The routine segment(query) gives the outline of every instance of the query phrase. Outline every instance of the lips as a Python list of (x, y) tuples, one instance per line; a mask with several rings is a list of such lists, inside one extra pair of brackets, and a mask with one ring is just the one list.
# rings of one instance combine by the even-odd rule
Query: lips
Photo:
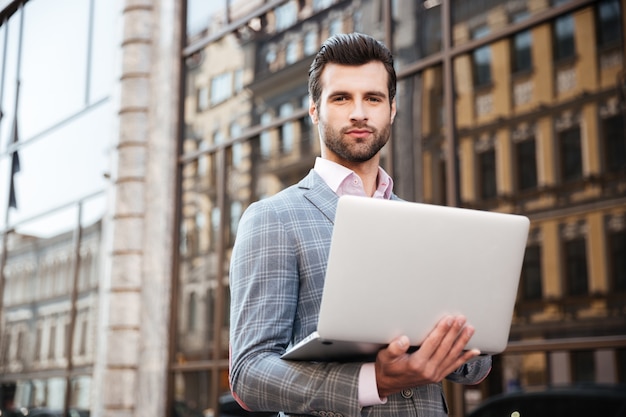
[(372, 130), (366, 129), (350, 129), (345, 132), (345, 133), (352, 136), (360, 138), (366, 137), (373, 133)]

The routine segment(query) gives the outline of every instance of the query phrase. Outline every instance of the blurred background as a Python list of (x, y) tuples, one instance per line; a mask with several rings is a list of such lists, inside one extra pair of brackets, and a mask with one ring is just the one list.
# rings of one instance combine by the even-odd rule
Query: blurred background
[(384, 42), (394, 52), (399, 80), (393, 139), (384, 151), (382, 165), (394, 177), (396, 194), (407, 200), (527, 215), (531, 226), (508, 349), (495, 357), (493, 373), (478, 386), (446, 385), (451, 416), (462, 417), (496, 395), (520, 392), (540, 392), (554, 386), (626, 384), (626, 152), (625, 0), (47, 0), (0, 0), (0, 407), (5, 414), (45, 408), (60, 414), (89, 413), (99, 416), (214, 416), (237, 412), (228, 396), (229, 260), (240, 216), (247, 206), (296, 182), (310, 170), (319, 151), (318, 135), (308, 117), (307, 74), (311, 59), (328, 35), (357, 31), (367, 33)]

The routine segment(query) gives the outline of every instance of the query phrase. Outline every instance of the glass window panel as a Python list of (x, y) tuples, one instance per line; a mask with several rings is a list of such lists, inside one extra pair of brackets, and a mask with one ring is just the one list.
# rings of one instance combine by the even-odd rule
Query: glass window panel
[(606, 170), (609, 172), (619, 172), (626, 169), (626, 132), (624, 122), (624, 116), (621, 114), (602, 120), (605, 163)]
[[(24, 21), (22, 61), (20, 79), (19, 115), (21, 138), (28, 138), (52, 126), (77, 112), (84, 106), (87, 76), (87, 48), (89, 16), (89, 2), (82, 0), (67, 0), (62, 2), (36, 1), (27, 2), (24, 9), (25, 16)], [(49, 16), (63, 16), (62, 22)]]
[[(280, 130), (281, 138), (281, 152), (288, 153), (292, 151), (294, 146), (295, 137), (295, 133), (294, 124), (291, 122), (287, 122), (282, 125)], [(290, 103), (285, 103), (280, 106), (279, 111), (279, 117), (283, 118), (288, 117), (293, 113), (293, 105)]]
[[(109, 143), (113, 129), (110, 117), (115, 113), (110, 103), (103, 103), (70, 123), (52, 131), (46, 135), (24, 145), (19, 149), (21, 170), (15, 177), (18, 208), (15, 212), (15, 220), (27, 218), (102, 190), (106, 187), (107, 181), (104, 175), (109, 170), (108, 159)], [(37, 192), (28, 192), (28, 190), (37, 190)]]
[(537, 185), (537, 172), (536, 149), (536, 143), (534, 139), (530, 139), (517, 143), (515, 146), (517, 161), (517, 174), (518, 188), (520, 191), (535, 188)]
[(621, 13), (619, 0), (604, 0), (599, 2), (598, 7), (598, 43), (600, 46), (604, 46), (621, 43)]
[(614, 291), (622, 292), (626, 292), (626, 233), (625, 229), (620, 231), (616, 231), (609, 234), (609, 269), (611, 277), (611, 281)]
[(187, 0), (187, 36), (192, 37), (207, 29), (211, 21), (210, 17), (219, 12), (223, 12), (225, 14), (227, 2), (231, 0)]
[(566, 287), (567, 295), (572, 296), (584, 295), (588, 293), (587, 261), (586, 252), (586, 243), (584, 238), (580, 238), (566, 241), (564, 245)]
[(0, 124), (0, 151), (4, 152), (9, 142), (12, 140), (11, 135), (12, 127), (15, 111), (15, 102), (17, 86), (17, 65), (18, 49), (20, 30), (20, 20), (21, 12), (19, 11), (10, 17), (7, 23), (0, 26), (0, 30), (6, 39), (3, 39), (2, 48), (7, 43), (2, 59), (6, 58), (7, 65), (0, 66), (0, 70), (4, 69), (4, 73), (0, 81), (2, 84), (2, 89), (3, 97), (1, 97), (0, 109), (3, 114)]
[(532, 56), (531, 52), (532, 42), (532, 36), (530, 31), (524, 31), (515, 35), (513, 39), (514, 46), (513, 67), (514, 72), (518, 72), (527, 71), (532, 69)]
[(93, 103), (111, 94), (116, 76), (115, 50), (116, 42), (112, 42), (111, 35), (111, 28), (117, 24), (121, 12), (119, 5), (120, 0), (94, 0), (93, 21), (93, 40), (91, 46), (91, 58), (89, 86), (89, 103)]
[(489, 150), (479, 154), (479, 166), (480, 192), (481, 198), (486, 199), (492, 198), (497, 195), (496, 178), (496, 173), (495, 150)]
[(276, 30), (281, 31), (286, 29), (294, 25), (297, 21), (297, 5), (294, 1), (290, 1), (283, 5), (279, 6), (275, 9), (276, 23)]
[(541, 252), (541, 247), (537, 245), (533, 245), (526, 248), (522, 271), (521, 284), (522, 296), (524, 300), (534, 300), (541, 299), (542, 295)]
[(574, 26), (574, 19), (572, 15), (566, 15), (556, 19), (554, 25), (555, 36), (554, 55), (555, 60), (557, 61), (574, 57), (575, 53)]
[(582, 382), (595, 382), (595, 362), (594, 351), (590, 350), (586, 350), (584, 351), (575, 351), (571, 352), (570, 360), (571, 358), (572, 376), (573, 382), (581, 383)]
[(563, 181), (572, 181), (582, 178), (582, 154), (580, 132), (580, 128), (575, 128), (559, 133), (560, 147), (561, 177)]

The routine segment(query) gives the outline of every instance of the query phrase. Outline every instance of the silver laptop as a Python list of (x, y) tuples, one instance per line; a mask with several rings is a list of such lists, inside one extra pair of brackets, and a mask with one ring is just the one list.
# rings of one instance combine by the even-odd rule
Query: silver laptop
[(527, 217), (516, 215), (416, 203), (347, 196), (342, 196), (338, 203), (317, 329), (315, 333), (288, 349), (281, 358), (295, 360), (361, 360), (374, 358), (377, 351), (399, 335), (406, 334), (416, 349), (439, 320), (447, 314), (463, 314), (476, 329), (467, 348), (477, 348), (484, 354), (497, 354), (506, 349), (530, 222)]

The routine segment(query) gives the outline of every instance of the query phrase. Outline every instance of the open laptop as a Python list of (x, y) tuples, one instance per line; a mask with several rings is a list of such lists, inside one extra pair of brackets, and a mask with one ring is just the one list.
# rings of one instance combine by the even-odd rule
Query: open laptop
[(497, 354), (506, 349), (530, 222), (525, 216), (416, 203), (349, 196), (342, 196), (338, 203), (317, 329), (315, 333), (288, 349), (281, 358), (295, 360), (361, 360), (375, 357), (377, 351), (399, 335), (407, 334), (414, 349), (418, 347), (439, 320), (447, 314), (463, 314), (476, 330), (467, 347), (477, 348), (484, 354)]

